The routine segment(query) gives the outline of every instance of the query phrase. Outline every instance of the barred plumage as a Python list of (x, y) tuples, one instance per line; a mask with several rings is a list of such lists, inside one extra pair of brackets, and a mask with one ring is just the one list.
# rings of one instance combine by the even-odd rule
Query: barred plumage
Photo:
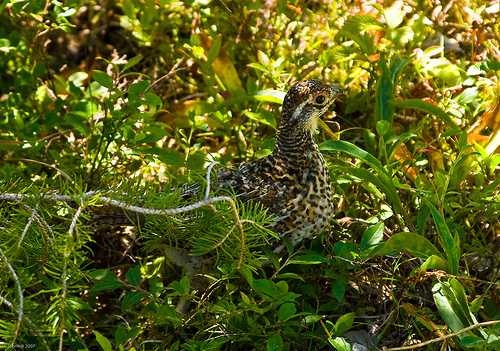
[(325, 85), (315, 79), (296, 83), (286, 94), (283, 105), (281, 118), (276, 137), (276, 147), (272, 154), (262, 159), (241, 164), (237, 170), (219, 172), (217, 185), (223, 188), (232, 188), (236, 193), (244, 198), (258, 201), (279, 217), (273, 228), (281, 235), (289, 238), (292, 244), (296, 244), (305, 238), (311, 237), (329, 227), (333, 212), (332, 195), (328, 172), (324, 160), (314, 139), (317, 121), (327, 110), (340, 93), (340, 88)]

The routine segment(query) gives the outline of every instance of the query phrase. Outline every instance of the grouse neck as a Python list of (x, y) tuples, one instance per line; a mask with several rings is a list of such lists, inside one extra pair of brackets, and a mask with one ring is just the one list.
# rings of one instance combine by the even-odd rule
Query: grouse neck
[(282, 125), (278, 130), (276, 138), (277, 140), (276, 147), (274, 151), (274, 155), (279, 158), (283, 159), (292, 167), (296, 167), (303, 166), (307, 161), (311, 159), (311, 155), (319, 152), (318, 148), (315, 142), (311, 131), (295, 126)]

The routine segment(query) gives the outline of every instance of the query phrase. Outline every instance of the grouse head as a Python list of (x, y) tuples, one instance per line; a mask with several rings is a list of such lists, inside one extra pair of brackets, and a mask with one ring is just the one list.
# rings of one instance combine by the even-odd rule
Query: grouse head
[(280, 123), (280, 128), (294, 129), (297, 131), (307, 131), (312, 133), (317, 128), (317, 119), (321, 117), (329, 108), (338, 96), (342, 94), (342, 90), (337, 86), (326, 85), (317, 80), (307, 80), (299, 82), (292, 86), (285, 96), (282, 109), (282, 115)]

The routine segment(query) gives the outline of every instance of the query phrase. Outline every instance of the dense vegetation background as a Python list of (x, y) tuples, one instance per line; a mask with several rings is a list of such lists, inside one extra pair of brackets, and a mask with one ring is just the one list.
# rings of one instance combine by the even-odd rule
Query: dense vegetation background
[[(498, 1), (221, 1), (122, 0), (118, 1), (37, 1), (8, 0), (0, 2), (0, 348), (175, 350), (305, 350), (397, 347), (428, 342), (427, 349), (498, 349), (499, 345), (498, 273), (500, 125)], [(346, 98), (336, 105), (336, 122), (326, 122), (318, 135), (335, 188), (336, 222), (332, 231), (277, 254), (275, 234), (265, 228), (274, 218), (257, 205), (230, 200), (210, 203), (216, 193), (209, 194), (209, 205), (179, 213), (129, 214), (137, 226), (96, 225), (95, 213), (125, 204), (165, 210), (195, 203), (204, 197), (182, 199), (180, 186), (198, 181), (205, 190), (207, 167), (213, 160), (224, 166), (270, 154), (283, 94), (293, 82), (309, 78), (338, 83), (346, 88)]]

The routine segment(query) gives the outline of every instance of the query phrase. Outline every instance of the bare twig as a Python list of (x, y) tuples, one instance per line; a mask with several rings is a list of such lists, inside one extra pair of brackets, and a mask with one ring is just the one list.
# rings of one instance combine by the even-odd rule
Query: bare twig
[(42, 161), (25, 158), (21, 158), (18, 160), (26, 162), (30, 162), (45, 166), (53, 169), (59, 173), (71, 183), (73, 183), (73, 180), (68, 174), (57, 167), (55, 166)]
[(182, 70), (183, 69), (178, 67), (183, 63), (184, 59), (185, 58), (182, 58), (174, 64), (168, 73), (164, 75), (157, 79), (153, 82), (151, 84), (147, 89), (146, 91), (147, 91), (153, 87), (161, 81), (168, 78), (178, 71)]
[(471, 330), (484, 326), (492, 325), (500, 323), (500, 320), (492, 320), (494, 321), (489, 321), (478, 323), (462, 329), (454, 333), (449, 334), (436, 338), (420, 343), (408, 346), (397, 347), (393, 348), (388, 348), (384, 347), (382, 350), (386, 351), (390, 351), (409, 350), (420, 348), (430, 344), (448, 339), (454, 337)]

